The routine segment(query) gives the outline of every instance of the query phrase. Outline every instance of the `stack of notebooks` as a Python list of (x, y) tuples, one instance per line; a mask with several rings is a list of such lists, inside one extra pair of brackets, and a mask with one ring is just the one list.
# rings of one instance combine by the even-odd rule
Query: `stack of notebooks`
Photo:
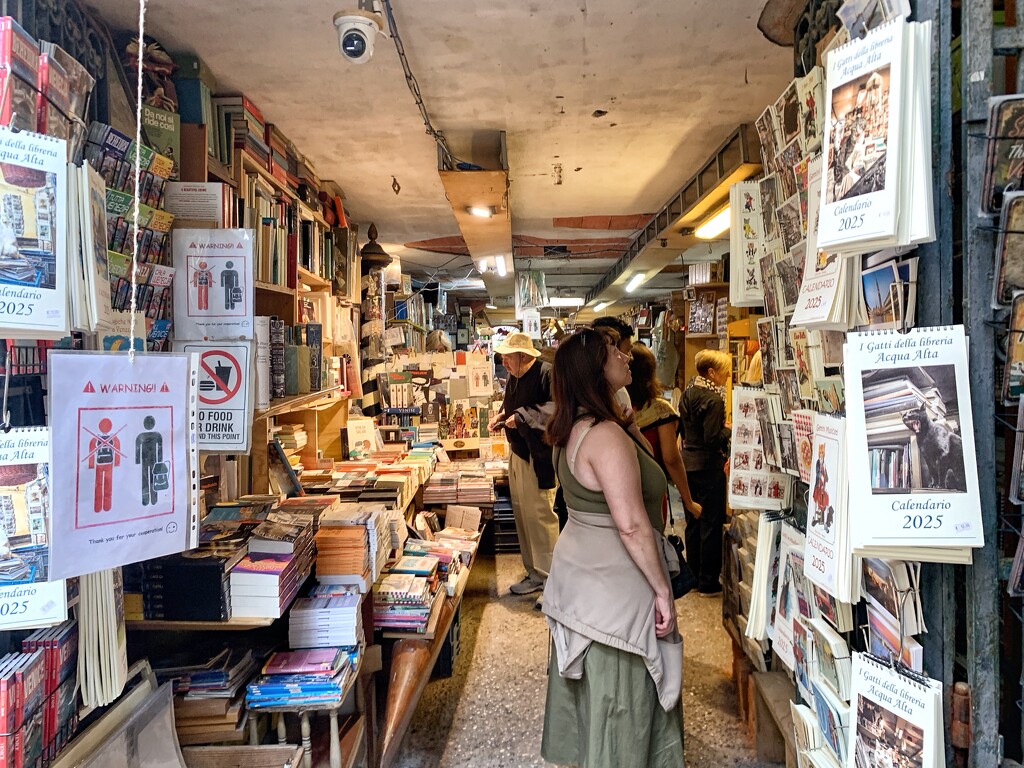
[(389, 573), (384, 575), (373, 585), (373, 610), (374, 624), (376, 628), (424, 633), (429, 620), (434, 598), (430, 590), (429, 580), (425, 577), (408, 574)]
[(246, 704), (249, 709), (342, 703), (349, 684), (354, 677), (358, 661), (358, 649), (334, 648), (315, 649), (281, 652), (274, 653), (263, 668), (263, 674), (253, 683), (248, 686)]
[(230, 576), (231, 604), (231, 614), (233, 618), (279, 618), (294, 598), (310, 571), (311, 559), (307, 551), (296, 553), (268, 554), (250, 554), (243, 558), (232, 570)]
[(289, 613), (289, 645), (295, 649), (357, 646), (361, 644), (363, 636), (360, 611), (361, 595), (357, 594), (336, 594), (296, 599)]

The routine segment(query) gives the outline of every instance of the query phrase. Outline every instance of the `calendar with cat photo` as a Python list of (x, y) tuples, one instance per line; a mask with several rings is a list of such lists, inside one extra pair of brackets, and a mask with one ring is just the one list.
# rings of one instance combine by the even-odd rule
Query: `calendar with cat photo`
[(962, 326), (913, 329), (905, 333), (892, 331), (849, 333), (845, 351), (845, 373), (851, 497), (861, 499), (851, 530), (855, 554), (887, 557), (878, 548), (914, 546), (927, 549), (908, 559), (948, 563), (947, 557), (969, 558), (966, 548), (981, 546), (983, 541), (974, 440), (966, 339)]

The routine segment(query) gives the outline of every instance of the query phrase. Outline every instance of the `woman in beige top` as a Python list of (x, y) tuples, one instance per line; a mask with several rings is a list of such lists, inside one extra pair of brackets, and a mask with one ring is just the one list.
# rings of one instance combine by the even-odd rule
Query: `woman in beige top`
[(640, 442), (630, 435), (613, 394), (631, 381), (627, 357), (601, 329), (583, 329), (561, 343), (556, 354), (552, 382), (555, 411), (547, 431), (568, 511), (568, 521), (555, 546), (543, 607), (553, 637), (541, 755), (550, 762), (593, 768), (678, 768), (683, 765), (681, 704), (682, 648), (666, 567), (660, 548), (661, 505), (667, 488), (664, 473)]

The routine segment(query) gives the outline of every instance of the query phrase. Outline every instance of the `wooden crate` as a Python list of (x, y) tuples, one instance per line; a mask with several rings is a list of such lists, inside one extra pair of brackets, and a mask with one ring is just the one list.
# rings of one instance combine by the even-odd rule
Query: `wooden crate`
[(303, 751), (302, 746), (292, 745), (263, 745), (259, 746), (230, 746), (184, 747), (181, 750), (187, 768), (282, 768), (288, 764), (292, 768), (298, 768), (302, 765)]

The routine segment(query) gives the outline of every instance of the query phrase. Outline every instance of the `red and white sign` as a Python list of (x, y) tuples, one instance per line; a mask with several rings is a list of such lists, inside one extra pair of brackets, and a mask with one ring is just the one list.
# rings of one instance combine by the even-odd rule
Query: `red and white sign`
[(198, 413), (197, 434), (199, 450), (209, 452), (247, 453), (250, 445), (253, 408), (253, 387), (254, 342), (175, 342), (175, 351), (198, 355)]
[(251, 230), (237, 229), (182, 229), (173, 231), (173, 256), (176, 275), (174, 282), (174, 329), (176, 338), (188, 340), (223, 340), (252, 339), (254, 334), (253, 318), (254, 312), (253, 247)]
[(50, 468), (53, 503), (50, 579), (68, 578), (193, 548), (197, 532), (197, 491), (191, 482), (191, 470), (198, 462), (191, 436), (195, 428), (192, 408), (195, 378), (188, 356), (168, 354), (136, 356), (134, 362), (121, 353), (52, 352), (49, 358), (50, 391), (63, 393), (51, 399), (52, 443), (62, 449)]

